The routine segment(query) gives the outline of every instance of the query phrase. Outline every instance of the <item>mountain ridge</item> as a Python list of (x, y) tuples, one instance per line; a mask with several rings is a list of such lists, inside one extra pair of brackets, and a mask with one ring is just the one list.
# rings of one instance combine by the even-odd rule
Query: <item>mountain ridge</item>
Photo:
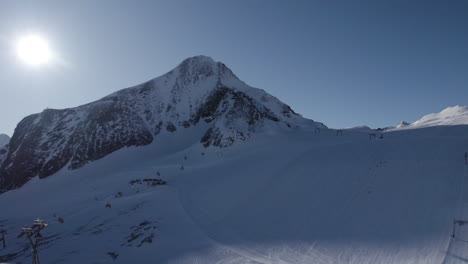
[(448, 107), (437, 113), (432, 113), (426, 115), (414, 122), (410, 123), (403, 121), (395, 128), (397, 129), (409, 129), (429, 127), (435, 126), (452, 125), (468, 125), (468, 106), (458, 105)]
[(281, 129), (294, 129), (302, 126), (325, 127), (323, 124), (305, 119), (275, 97), (270, 95), (263, 90), (250, 87), (243, 82), (224, 64), (205, 56), (196, 56), (185, 60), (172, 70), (163, 75), (136, 86), (120, 90), (93, 102), (72, 108), (62, 109), (47, 109), (40, 113), (25, 117), (16, 128), (9, 145), (0, 156), (0, 192), (16, 188), (36, 176), (44, 178), (53, 174), (66, 166), (70, 169), (77, 169), (92, 161), (97, 160), (124, 147), (149, 145), (160, 133), (172, 133), (180, 129), (197, 126), (201, 121), (209, 126), (199, 142), (205, 147), (228, 147), (235, 143), (246, 140), (254, 133), (265, 127)]

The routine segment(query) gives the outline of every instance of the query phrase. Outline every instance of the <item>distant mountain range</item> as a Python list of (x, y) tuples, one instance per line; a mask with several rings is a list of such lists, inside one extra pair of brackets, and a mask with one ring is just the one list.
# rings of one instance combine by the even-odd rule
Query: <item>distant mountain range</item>
[[(412, 123), (402, 121), (395, 127), (389, 127), (374, 129), (376, 130), (387, 131), (403, 129), (412, 129), (428, 127), (450, 125), (468, 125), (468, 106), (464, 106), (456, 105), (458, 106), (448, 107), (445, 109), (438, 113), (434, 113), (423, 116), (422, 118)], [(351, 130), (364, 131), (371, 130), (375, 130), (367, 126), (364, 125), (362, 126), (349, 127), (345, 129)]]
[(397, 129), (402, 129), (419, 128), (435, 126), (448, 125), (468, 125), (468, 106), (464, 106), (456, 105), (458, 106), (449, 107), (445, 109), (438, 113), (434, 113), (426, 115), (420, 119), (412, 123), (408, 123), (403, 120), (397, 127)]
[[(189, 129), (197, 130), (194, 140), (206, 147), (215, 147), (224, 148), (249, 139), (256, 131), (267, 131), (290, 130), (304, 128), (328, 128), (323, 124), (303, 117), (293, 111), (289, 106), (263, 90), (251, 87), (244, 83), (224, 64), (205, 56), (196, 56), (185, 60), (172, 70), (161, 76), (136, 86), (118, 91), (97, 101), (73, 108), (63, 109), (46, 109), (42, 113), (30, 115), (22, 120), (17, 126), (11, 140), (5, 135), (0, 135), (0, 192), (17, 188), (35, 176), (42, 178), (49, 176), (64, 168), (77, 169), (92, 161), (100, 159), (113, 152), (125, 147), (148, 145), (161, 135)], [(468, 124), (468, 106), (455, 106), (446, 109), (439, 113), (427, 115), (412, 124), (402, 122), (395, 128), (390, 127), (379, 130), (384, 131), (398, 129), (419, 128), (431, 126)], [(371, 129), (363, 126), (350, 129), (359, 130)]]
[(450, 107), (439, 113), (428, 115), (413, 123), (402, 122), (397, 128), (371, 128), (364, 126), (340, 130), (329, 129), (322, 124), (302, 117), (276, 98), (239, 80), (224, 64), (201, 55), (184, 61), (169, 73), (139, 85), (119, 91), (94, 102), (74, 108), (60, 110), (48, 109), (25, 118), (18, 124), (10, 142), (0, 149), (0, 229), (5, 230), (6, 248), (0, 247), (0, 263), (30, 263), (31, 253), (27, 236), (17, 237), (24, 226), (44, 221), (48, 224), (39, 237), (38, 251), (43, 263), (161, 263), (182, 264), (205, 263), (298, 263), (381, 263), (390, 264), (413, 263), (435, 264), (444, 263), (466, 263), (468, 229), (453, 219), (467, 219), (468, 167), (465, 155), (468, 145), (467, 106)]

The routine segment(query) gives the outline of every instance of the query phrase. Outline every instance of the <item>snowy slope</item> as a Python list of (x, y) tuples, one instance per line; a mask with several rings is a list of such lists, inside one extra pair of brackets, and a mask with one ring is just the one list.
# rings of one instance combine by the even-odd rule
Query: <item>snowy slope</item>
[(18, 124), (7, 150), (0, 154), (0, 192), (20, 187), (30, 179), (36, 176), (44, 178), (55, 173), (64, 167), (76, 169), (125, 147), (148, 145), (162, 135), (195, 126), (205, 129), (197, 140), (205, 146), (227, 147), (249, 139), (254, 133), (266, 130), (272, 132), (286, 130), (317, 127), (326, 128), (323, 124), (306, 119), (297, 114), (287, 105), (262, 90), (250, 87), (240, 80), (222, 63), (213, 61), (210, 57), (196, 56), (185, 60), (173, 70), (162, 76), (131, 88), (124, 89), (91, 103), (79, 107), (60, 110), (46, 109), (41, 113), (26, 117)]
[(8, 135), (4, 134), (0, 134), (0, 148), (8, 144), (10, 140), (10, 137)]
[(353, 126), (355, 127), (350, 127), (344, 128), (347, 130), (363, 131), (371, 131), (372, 129), (368, 126)]
[(403, 121), (402, 121), (395, 127), (398, 128), (402, 128), (407, 126), (411, 124), (410, 123)]
[[(17, 127), (9, 145), (0, 149), (0, 184), (5, 192), (0, 195), (0, 229), (6, 229), (7, 249), (0, 248), (0, 263), (28, 263), (32, 257), (26, 238), (17, 238), (21, 228), (39, 217), (51, 224), (44, 230), (38, 253), (42, 263), (156, 263), (190, 264), (209, 263), (247, 263), (390, 264), (411, 263), (415, 264), (464, 263), (468, 260), (468, 226), (455, 228), (456, 237), (452, 238), (453, 219), (468, 219), (468, 169), (462, 154), (468, 150), (468, 125), (440, 126), (441, 122), (463, 122), (465, 107), (424, 117), (417, 125), (407, 125), (405, 130), (381, 131), (383, 137), (370, 140), (368, 127), (345, 129), (341, 135), (319, 123), (302, 118), (277, 99), (240, 81), (226, 66), (207, 57), (199, 56), (186, 60), (169, 73), (138, 86), (122, 90), (90, 104), (63, 110), (48, 110), (25, 118)], [(152, 185), (155, 179), (167, 181), (165, 185)]]
[[(27, 263), (31, 260), (26, 240), (15, 238), (20, 228), (37, 217), (47, 219), (50, 225), (44, 234), (44, 244), (38, 248), (42, 263), (171, 263), (184, 264), (207, 263), (306, 263), (341, 264), (347, 263), (392, 264), (411, 263), (420, 264), (464, 263), (468, 253), (468, 227), (459, 228), (455, 239), (451, 239), (452, 221), (468, 211), (460, 212), (461, 204), (466, 208), (468, 199), (466, 194), (460, 203), (459, 194), (468, 188), (461, 180), (468, 177), (463, 155), (468, 147), (468, 126), (443, 126), (401, 131), (386, 132), (384, 139), (370, 140), (367, 132), (345, 130), (340, 137), (332, 130), (323, 130), (318, 134), (302, 130), (287, 130), (280, 133), (256, 132), (249, 141), (228, 148), (202, 147), (197, 139), (205, 129), (193, 127), (162, 135), (146, 146), (125, 148), (76, 170), (63, 169), (51, 177), (40, 180), (36, 177), (21, 188), (0, 194), (0, 227), (7, 230), (8, 249), (0, 249), (0, 261)], [(169, 184), (152, 187), (129, 184), (133, 180), (154, 177), (163, 178)], [(66, 221), (62, 224), (56, 223), (59, 216)], [(108, 202), (112, 208), (104, 208)], [(122, 197), (115, 196), (122, 191)]]
[(407, 129), (429, 127), (433, 126), (452, 125), (468, 125), (468, 106), (460, 106), (458, 105), (453, 107), (449, 107), (438, 113), (429, 114), (414, 122), (409, 124), (409, 123), (402, 121), (397, 127), (397, 129)]

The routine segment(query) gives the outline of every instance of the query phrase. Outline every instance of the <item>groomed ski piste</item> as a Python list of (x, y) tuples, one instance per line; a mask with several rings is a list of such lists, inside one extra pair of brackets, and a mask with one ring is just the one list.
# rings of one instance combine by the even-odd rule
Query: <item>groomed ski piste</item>
[[(459, 207), (459, 211), (456, 215), (454, 221), (454, 225), (452, 235), (453, 238), (450, 242), (447, 252), (447, 254), (443, 262), (444, 264), (459, 263), (464, 263), (468, 262), (468, 253), (466, 248), (468, 245), (468, 227), (467, 223), (468, 217), (468, 205), (465, 197), (467, 194), (467, 186), (466, 188), (468, 173), (468, 166), (465, 166), (464, 173), (464, 177), (462, 178), (461, 187), (462, 191), (460, 193)], [(461, 224), (458, 222), (462, 222)]]
[[(463, 155), (468, 145), (468, 125), (458, 125), (399, 130), (383, 133), (370, 140), (369, 132), (344, 130), (341, 137), (333, 129), (322, 129), (319, 134), (305, 128), (287, 132), (258, 133), (246, 142), (227, 148), (203, 148), (198, 142), (202, 129), (194, 127), (161, 136), (148, 146), (125, 148), (76, 170), (64, 169), (45, 179), (34, 179), (22, 187), (0, 195), (0, 229), (6, 229), (7, 248), (0, 250), (1, 260), (8, 263), (30, 263), (31, 253), (26, 239), (17, 237), (23, 225), (29, 225), (37, 218), (45, 219), (50, 225), (45, 230), (39, 252), (41, 263), (169, 263), (186, 264), (209, 263), (295, 263), (338, 264), (468, 263), (468, 226), (457, 226), (454, 239), (452, 233), (454, 219), (468, 219), (468, 187), (467, 170)], [(135, 180), (155, 177), (163, 179), (168, 184), (153, 186), (129, 184)], [(59, 217), (65, 221), (62, 225), (56, 221)]]

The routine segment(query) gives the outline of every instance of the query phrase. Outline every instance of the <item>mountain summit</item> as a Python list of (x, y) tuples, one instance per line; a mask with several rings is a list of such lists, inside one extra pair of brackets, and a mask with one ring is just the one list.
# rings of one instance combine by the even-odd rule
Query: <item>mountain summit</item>
[(162, 133), (174, 133), (192, 127), (203, 129), (203, 136), (197, 140), (205, 147), (226, 147), (248, 139), (256, 131), (276, 129), (290, 129), (304, 126), (323, 127), (325, 125), (302, 118), (287, 105), (260, 89), (252, 88), (243, 82), (225, 65), (205, 56), (196, 56), (185, 60), (168, 73), (139, 85), (116, 92), (97, 101), (73, 108), (59, 110), (47, 109), (41, 113), (31, 115), (23, 119), (17, 126), (9, 144), (0, 153), (0, 192), (19, 187), (33, 177), (38, 176), (42, 178), (49, 176), (66, 166), (71, 169), (79, 168), (87, 163), (101, 158), (124, 147), (148, 145)]

